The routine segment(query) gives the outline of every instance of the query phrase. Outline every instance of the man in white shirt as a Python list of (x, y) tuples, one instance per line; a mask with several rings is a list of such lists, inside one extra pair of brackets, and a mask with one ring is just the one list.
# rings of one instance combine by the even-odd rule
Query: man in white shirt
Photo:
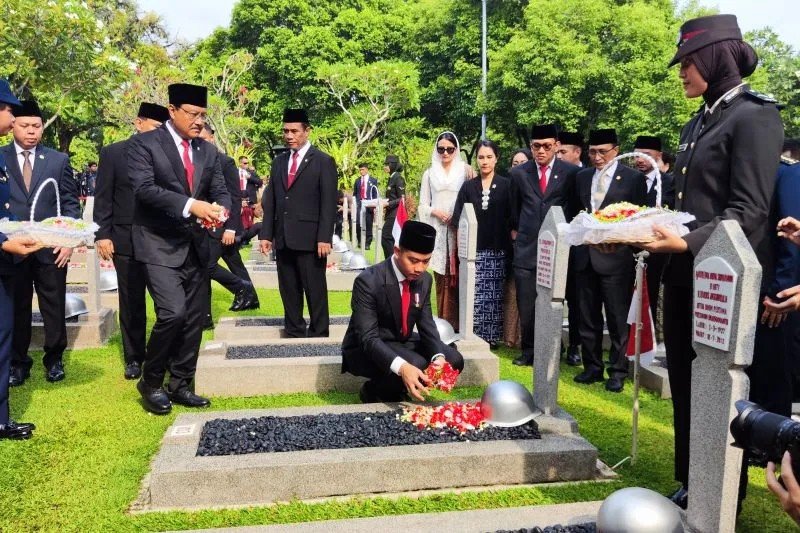
[(408, 396), (423, 401), (429, 382), (424, 372), (429, 365), (441, 365), (446, 361), (459, 371), (463, 369), (463, 357), (456, 349), (441, 342), (431, 311), (430, 298), (433, 277), (426, 271), (435, 243), (436, 230), (428, 224), (409, 220), (404, 223), (398, 245), (394, 247), (394, 254), (386, 260), (363, 271), (354, 282), (352, 297), (352, 315), (342, 345), (342, 371), (370, 378), (361, 388), (360, 399), (365, 403), (406, 400)]

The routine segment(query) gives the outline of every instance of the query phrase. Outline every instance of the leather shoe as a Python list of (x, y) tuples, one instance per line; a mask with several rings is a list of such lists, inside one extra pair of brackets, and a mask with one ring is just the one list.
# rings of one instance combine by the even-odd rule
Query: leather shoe
[(36, 428), (35, 424), (31, 423), (21, 422), (17, 422), (13, 420), (9, 420), (5, 427), (15, 427), (23, 431), (34, 431)]
[(687, 489), (681, 486), (675, 492), (668, 496), (670, 500), (678, 506), (685, 510), (687, 509), (688, 501), (688, 493)]
[(567, 350), (566, 363), (570, 366), (581, 366), (582, 362), (580, 351), (580, 348), (577, 346), (569, 346)]
[(533, 355), (523, 353), (513, 361), (513, 364), (517, 366), (533, 366)]
[(585, 370), (574, 377), (574, 382), (582, 384), (589, 384), (602, 381), (604, 380), (602, 373), (603, 372), (599, 372), (591, 370)]
[(18, 425), (10, 421), (9, 423), (3, 426), (0, 426), (0, 439), (21, 440), (32, 438), (32, 431), (31, 427), (26, 427), (33, 425)]
[(134, 361), (126, 364), (124, 374), (125, 379), (129, 380), (138, 379), (141, 375), (141, 363)]
[(11, 367), (9, 375), (9, 386), (12, 387), (18, 386), (22, 386), (29, 377), (30, 375), (30, 370), (17, 367)]
[(176, 392), (167, 392), (167, 395), (172, 402), (188, 407), (199, 408), (210, 406), (211, 402), (206, 398), (195, 394), (188, 389), (182, 389)]
[(624, 386), (624, 382), (623, 378), (619, 377), (610, 377), (606, 382), (605, 389), (611, 392), (619, 393), (623, 391)]
[(203, 325), (203, 330), (213, 330), (215, 326), (214, 323), (212, 316), (208, 314), (207, 313), (205, 321)]
[(365, 382), (361, 387), (359, 391), (359, 398), (362, 403), (379, 403), (380, 399), (376, 395), (372, 393), (371, 389), (368, 385), (369, 382)]
[(59, 361), (54, 364), (48, 370), (45, 377), (48, 382), (57, 382), (61, 381), (65, 379), (65, 373), (63, 363)]
[(171, 401), (162, 387), (153, 388), (142, 380), (137, 381), (137, 389), (141, 395), (144, 409), (152, 413), (161, 415), (168, 414), (171, 410)]
[(241, 311), (260, 308), (260, 304), (257, 293), (252, 285), (248, 284), (237, 292), (234, 298), (232, 305), (229, 309), (231, 311)]

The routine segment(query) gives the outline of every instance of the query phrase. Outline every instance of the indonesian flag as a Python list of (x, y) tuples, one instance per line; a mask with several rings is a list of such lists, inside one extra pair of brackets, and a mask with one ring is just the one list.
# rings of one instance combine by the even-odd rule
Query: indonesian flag
[(403, 197), (400, 201), (393, 226), (392, 235), (394, 239), (395, 244), (399, 246), (400, 237), (402, 228), (408, 217), (405, 205), (405, 198)]
[[(646, 276), (642, 276), (642, 294), (641, 305), (642, 309), (641, 316), (642, 326), (641, 333), (640, 356), (642, 359), (654, 357), (656, 352), (655, 331), (653, 318), (651, 312)], [(636, 310), (636, 287), (634, 287), (634, 296), (632, 300), (627, 319), (627, 323), (630, 324), (626, 355), (631, 360), (635, 358)]]

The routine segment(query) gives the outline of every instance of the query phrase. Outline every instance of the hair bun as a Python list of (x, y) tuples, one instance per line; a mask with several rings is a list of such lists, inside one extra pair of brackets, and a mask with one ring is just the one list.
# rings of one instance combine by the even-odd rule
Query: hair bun
[(751, 45), (741, 40), (737, 49), (736, 59), (739, 70), (743, 78), (752, 75), (758, 64), (758, 54)]

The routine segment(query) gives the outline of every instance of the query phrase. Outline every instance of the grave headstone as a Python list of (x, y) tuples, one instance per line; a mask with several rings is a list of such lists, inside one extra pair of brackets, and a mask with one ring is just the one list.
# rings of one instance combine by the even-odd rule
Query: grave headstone
[(94, 248), (87, 248), (86, 253), (87, 282), (88, 290), (85, 299), (88, 311), (91, 313), (98, 313), (101, 308), (101, 294), (99, 289), (100, 283), (100, 270), (99, 259)]
[(554, 205), (549, 210), (541, 227), (538, 237), (537, 266), (536, 273), (537, 295), (535, 307), (533, 390), (534, 402), (538, 409), (547, 415), (554, 415), (558, 410), (557, 402), (560, 367), (561, 333), (564, 309), (564, 301), (569, 255), (569, 247), (563, 231), (559, 232), (559, 224), (566, 224), (562, 208)]
[(457, 238), (459, 265), (459, 334), (465, 338), (473, 336), (476, 269), (475, 263), (476, 257), (477, 231), (477, 221), (473, 205), (465, 202), (458, 227)]
[(347, 196), (344, 196), (342, 206), (342, 239), (349, 242), (352, 241), (352, 237), (348, 223), (350, 215), (349, 205)]
[(687, 516), (690, 527), (698, 531), (735, 531), (738, 487), (742, 460), (742, 451), (731, 446), (732, 438), (729, 433), (730, 422), (736, 414), (735, 401), (749, 397), (749, 381), (743, 370), (752, 362), (762, 268), (737, 221), (727, 220), (718, 225), (694, 261), (693, 344), (697, 357), (692, 364), (689, 490)]
[(379, 202), (378, 207), (376, 207), (375, 212), (373, 232), (374, 240), (376, 244), (375, 251), (374, 264), (377, 264), (381, 260), (386, 258), (383, 255), (383, 249), (381, 245), (381, 233), (384, 222), (384, 209), (383, 204)]
[(349, 201), (350, 207), (351, 216), (349, 225), (350, 233), (349, 231), (350, 239), (351, 249), (356, 249), (358, 243), (357, 239), (356, 226), (356, 218), (358, 215), (357, 205), (354, 197), (345, 196), (345, 202)]

